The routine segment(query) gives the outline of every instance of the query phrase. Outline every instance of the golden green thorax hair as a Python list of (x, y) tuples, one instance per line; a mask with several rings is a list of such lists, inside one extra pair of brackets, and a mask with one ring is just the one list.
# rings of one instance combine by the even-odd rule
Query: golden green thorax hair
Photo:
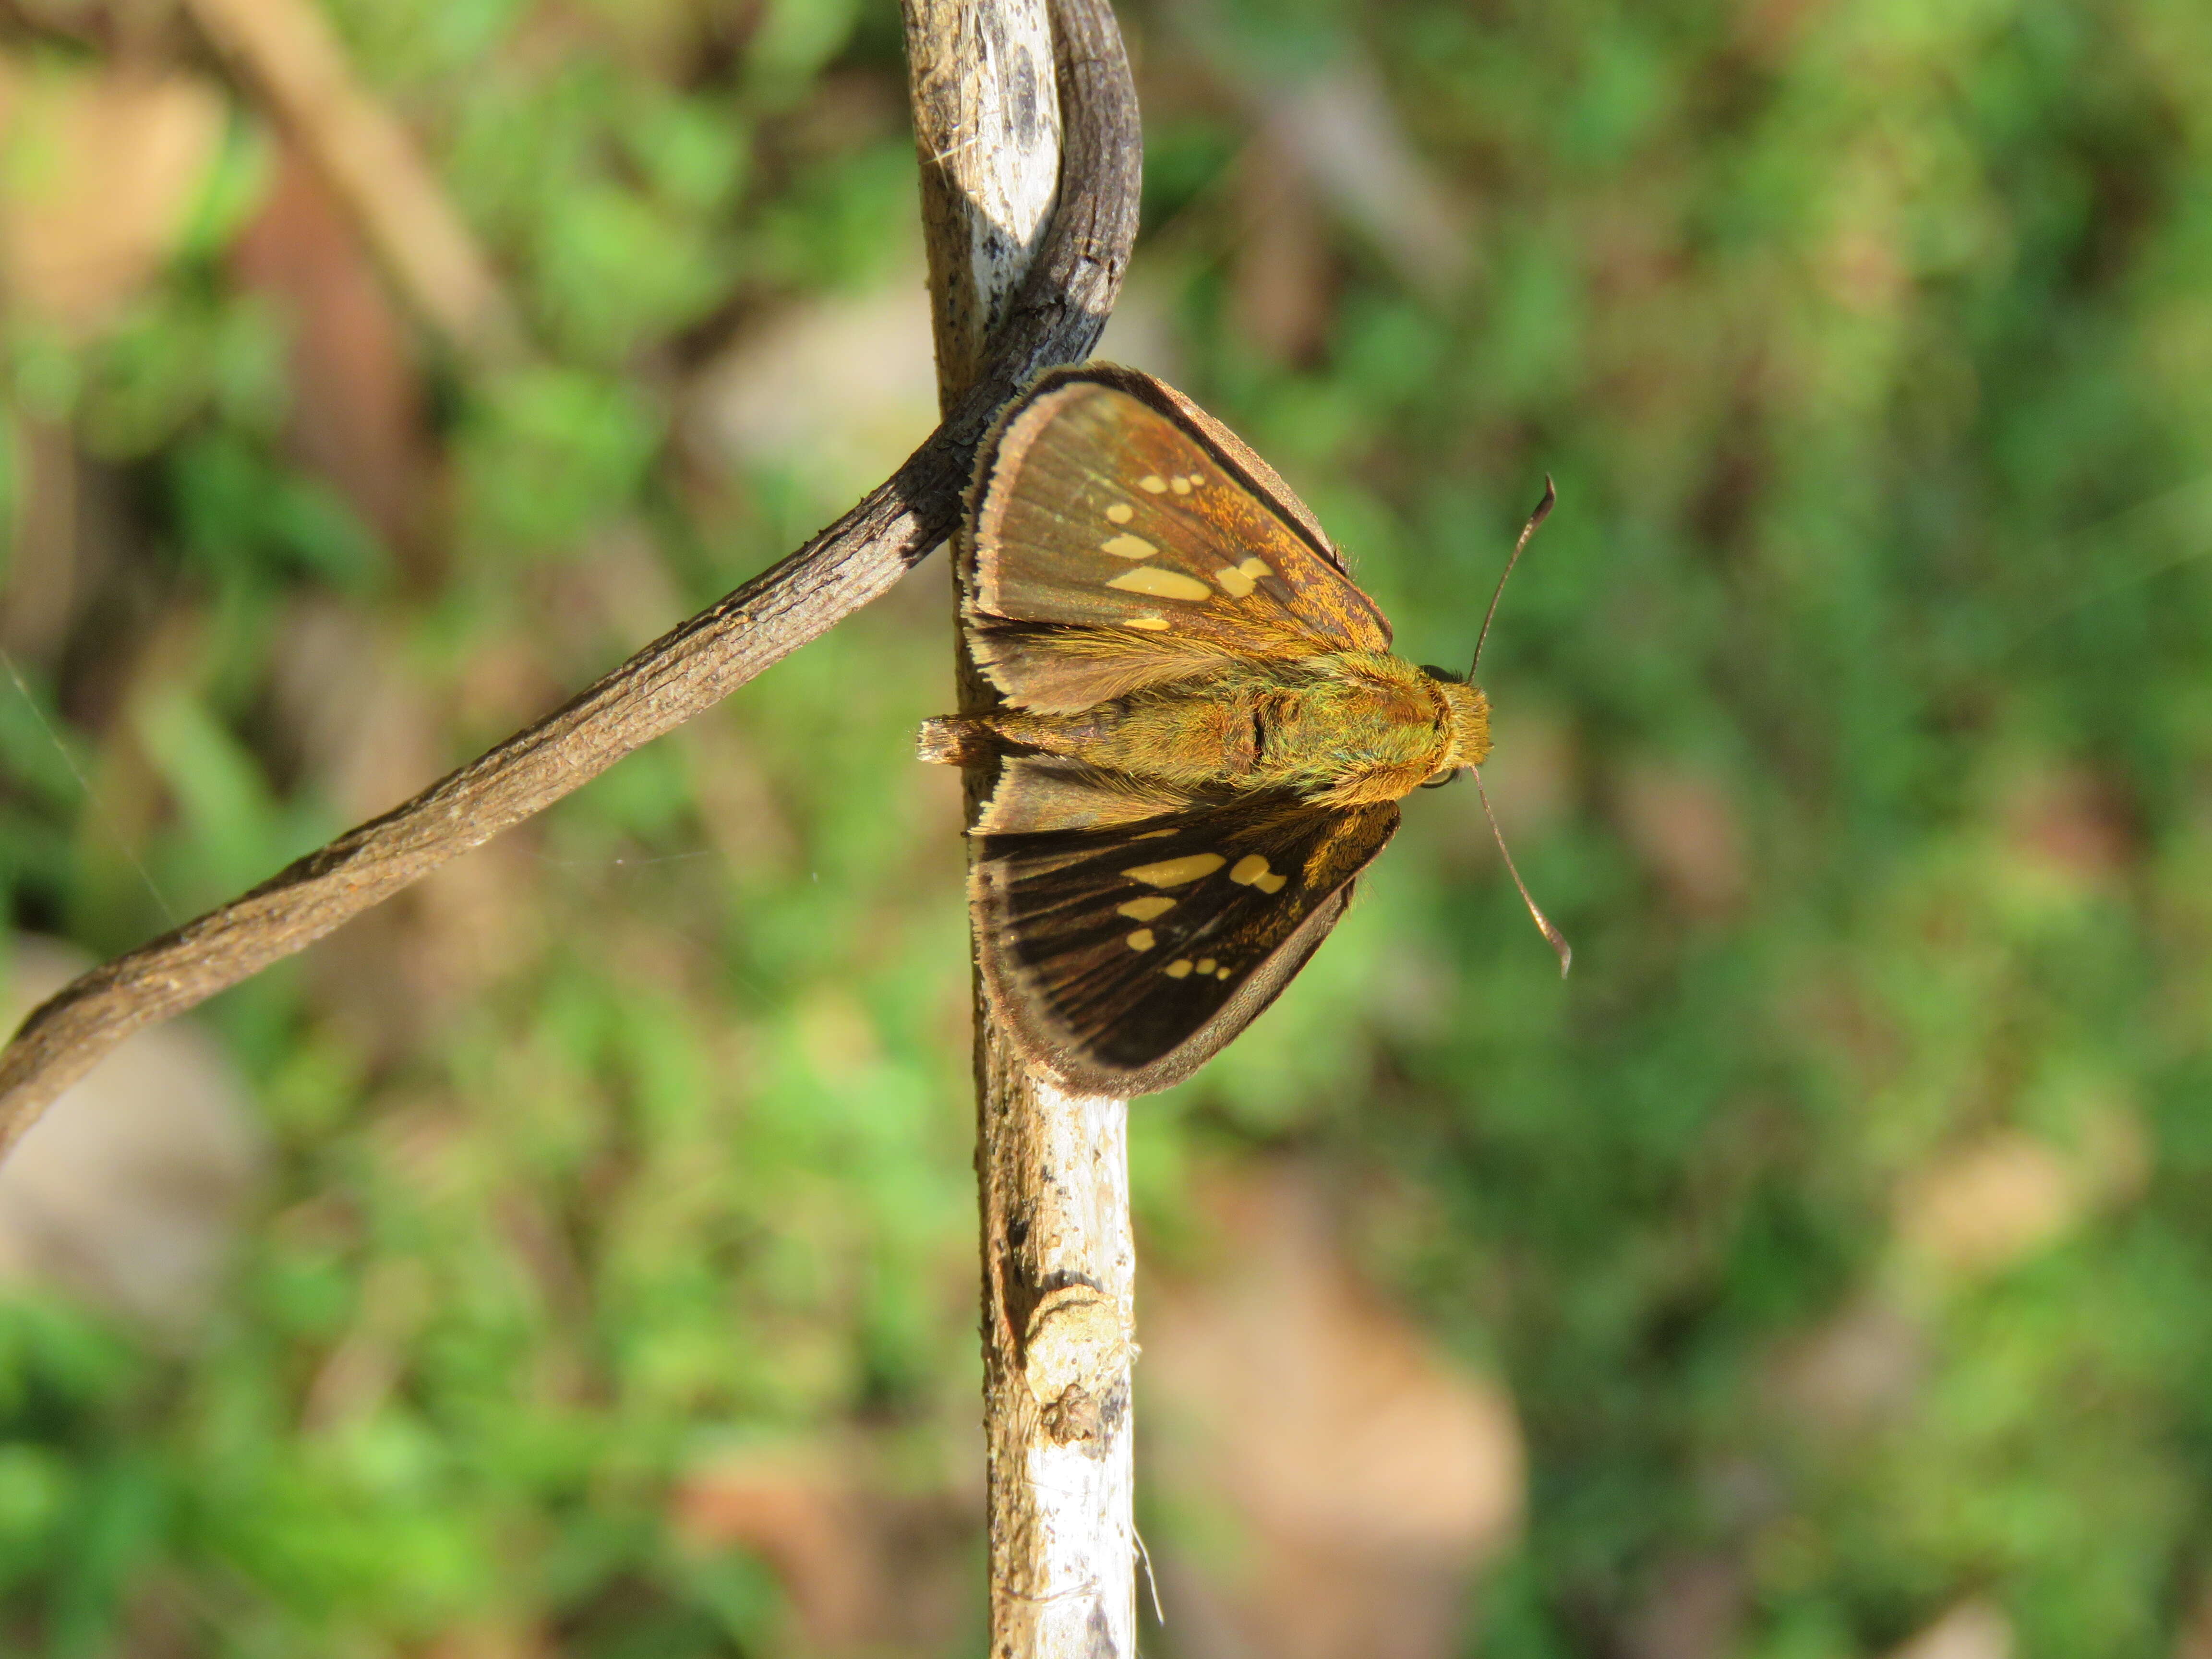
[(1340, 652), (1285, 661), (1232, 660), (1202, 676), (1150, 687), (1072, 714), (1001, 712), (981, 722), (1004, 740), (1132, 777), (1206, 793), (1282, 790), (1317, 804), (1347, 806), (1396, 800), (1439, 775), (1480, 763), (1490, 749), (1487, 702), (1479, 689), (1382, 652)]

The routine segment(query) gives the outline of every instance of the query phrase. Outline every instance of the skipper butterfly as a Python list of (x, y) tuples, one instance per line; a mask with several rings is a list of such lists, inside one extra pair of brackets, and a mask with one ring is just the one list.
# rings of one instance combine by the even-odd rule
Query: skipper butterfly
[[(1307, 508), (1248, 447), (1178, 392), (1138, 371), (1094, 363), (1047, 372), (1005, 410), (983, 445), (956, 553), (964, 649), (1002, 702), (991, 711), (929, 720), (920, 735), (921, 757), (996, 774), (971, 834), (971, 915), (986, 994), (1029, 1060), (1079, 1091), (1129, 1097), (1184, 1079), (1272, 1003), (1346, 911), (1355, 878), (1395, 834), (1404, 795), (1479, 766), (1491, 750), (1488, 702), (1469, 677), (1410, 663), (1391, 653), (1391, 629)], [(1529, 908), (1567, 965), (1566, 946), (1531, 902)], [(1514, 557), (1552, 505), (1549, 484)]]

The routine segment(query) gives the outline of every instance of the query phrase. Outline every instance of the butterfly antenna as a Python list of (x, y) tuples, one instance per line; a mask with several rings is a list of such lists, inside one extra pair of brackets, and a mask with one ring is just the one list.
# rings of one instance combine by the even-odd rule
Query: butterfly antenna
[[(1531, 917), (1559, 958), (1563, 980), (1568, 975), (1572, 957), (1571, 947), (1553, 923), (1545, 915), (1530, 894), (1516, 866), (1489, 803), (1478, 769), (1472, 769), (1483, 809), (1508, 870)], [(1540, 520), (1543, 509), (1540, 508), (1529, 528)], [(1547, 507), (1551, 496), (1547, 488)], [(1522, 539), (1525, 544), (1528, 533), (1524, 531)]]
[(1549, 514), (1557, 499), (1553, 480), (1547, 473), (1544, 495), (1523, 526), (1508, 562), (1496, 586), (1479, 635), (1468, 678), (1472, 680), (1507, 581), (1533, 536)]

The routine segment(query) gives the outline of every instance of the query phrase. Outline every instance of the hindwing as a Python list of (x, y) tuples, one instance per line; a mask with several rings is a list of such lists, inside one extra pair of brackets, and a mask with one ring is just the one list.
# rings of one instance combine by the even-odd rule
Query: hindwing
[(1320, 808), (1288, 798), (1267, 798), (1185, 811), (1137, 827), (1048, 835), (988, 835), (979, 837), (970, 886), (975, 937), (987, 990), (1027, 1053), (1073, 1088), (1124, 1097), (1162, 1089), (1189, 1074), (1273, 1001), (1344, 912), (1354, 876), (1384, 847), (1400, 822), (1395, 803), (1345, 810)]

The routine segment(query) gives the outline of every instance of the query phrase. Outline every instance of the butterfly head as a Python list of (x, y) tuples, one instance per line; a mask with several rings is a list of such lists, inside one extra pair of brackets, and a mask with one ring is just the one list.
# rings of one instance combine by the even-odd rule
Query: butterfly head
[(1425, 665), (1421, 671), (1441, 704), (1440, 728), (1445, 741), (1445, 750), (1428, 782), (1430, 787), (1449, 781), (1462, 770), (1480, 765), (1492, 748), (1488, 701), (1479, 687), (1452, 671)]

